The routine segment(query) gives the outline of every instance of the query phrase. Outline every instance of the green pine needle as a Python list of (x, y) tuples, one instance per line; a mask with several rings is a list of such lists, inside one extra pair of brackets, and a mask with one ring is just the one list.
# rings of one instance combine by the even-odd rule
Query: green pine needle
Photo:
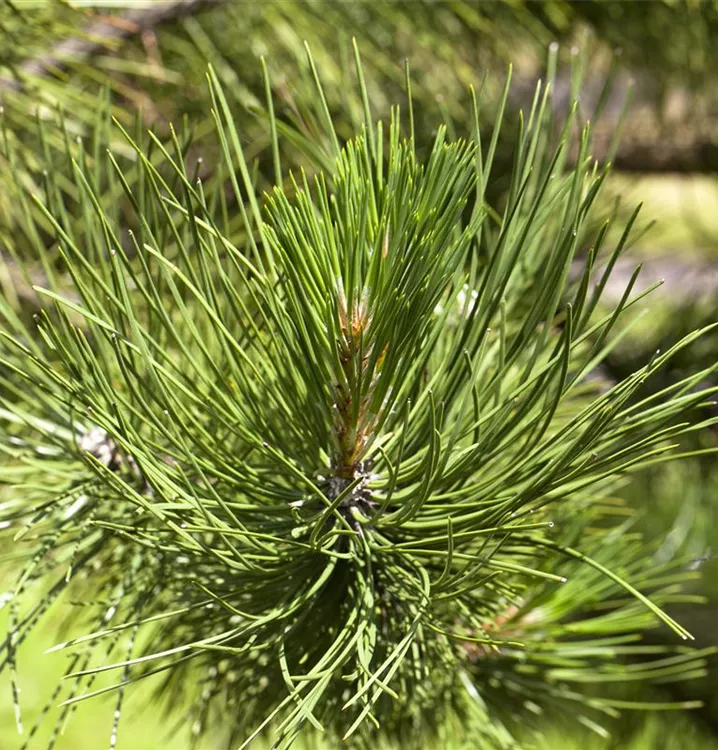
[[(605, 387), (593, 377), (644, 294), (633, 294), (635, 275), (614, 312), (599, 306), (607, 276), (629, 237), (606, 256), (594, 206), (607, 173), (592, 161), (590, 131), (584, 127), (573, 144), (576, 116), (571, 113), (553, 145), (549, 88), (540, 89), (514, 143), (515, 165), (504, 205), (490, 206), (486, 194), (501, 133), (502, 103), (489, 146), (481, 143), (478, 101), (473, 141), (452, 140), (442, 127), (424, 159), (403, 134), (399, 111), (386, 126), (372, 123), (363, 73), (358, 76), (366, 120), (354, 138), (340, 144), (311, 54), (317, 118), (337, 155), (330, 170), (286, 171), (278, 136), (289, 127), (268, 107), (272, 174), (284, 184), (261, 196), (219, 76), (209, 73), (219, 163), (208, 178), (198, 178), (188, 156), (191, 138), (183, 133), (134, 137), (118, 123), (125, 151), (90, 155), (67, 138), (64, 157), (46, 165), (44, 191), (16, 190), (47, 284), (34, 285), (42, 308), (31, 325), (10, 302), (1, 301), (0, 378), (3, 499), (0, 524), (21, 564), (5, 599), (11, 626), (0, 656), (13, 675), (23, 667), (19, 646), (48, 610), (70, 596), (85, 605), (71, 620), (78, 635), (54, 647), (72, 653), (66, 679), (50, 700), (61, 705), (59, 727), (77, 702), (115, 691), (118, 717), (128, 685), (161, 673), (160, 697), (192, 699), (195, 740), (221, 726), (239, 748), (266, 733), (279, 749), (320, 732), (332, 743), (448, 746), (448, 735), (488, 748), (518, 747), (512, 732), (534, 711), (571, 712), (598, 732), (616, 709), (646, 706), (584, 685), (673, 681), (702, 674), (709, 651), (642, 644), (641, 632), (664, 624), (683, 640), (691, 635), (664, 611), (691, 576), (687, 560), (663, 561), (632, 529), (612, 492), (625, 474), (665, 460), (678, 438), (694, 429), (691, 416), (716, 390), (700, 386), (716, 365), (651, 396), (644, 384), (705, 330), (690, 335), (621, 382)], [(577, 253), (591, 247), (581, 278), (569, 279)], [(96, 676), (108, 670), (113, 683), (94, 688)], [(113, 747), (117, 723), (107, 731)]]

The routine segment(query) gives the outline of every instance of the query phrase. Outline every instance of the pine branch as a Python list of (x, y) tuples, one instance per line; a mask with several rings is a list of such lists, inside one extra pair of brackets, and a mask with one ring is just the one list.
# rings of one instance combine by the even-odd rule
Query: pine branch
[(615, 159), (615, 166), (618, 171), (645, 173), (671, 173), (714, 174), (718, 169), (718, 143), (712, 140), (694, 140), (684, 145), (678, 144), (672, 139), (642, 143), (634, 141), (619, 150)]
[[(693, 304), (702, 299), (715, 299), (718, 295), (718, 265), (699, 259), (691, 259), (687, 253), (676, 248), (669, 257), (647, 258), (642, 264), (644, 270), (642, 282), (646, 287), (661, 280), (663, 287), (661, 294), (669, 305), (679, 307)], [(617, 263), (610, 281), (606, 286), (607, 299), (614, 301), (618, 300), (633, 271), (633, 265), (629, 259)]]
[[(715, 362), (652, 393), (647, 386), (709, 328), (691, 333), (606, 389), (591, 379), (626, 331), (626, 313), (642, 302), (634, 271), (616, 305), (601, 304), (611, 272), (628, 245), (634, 213), (596, 286), (590, 282), (616, 216), (603, 223), (596, 200), (607, 176), (590, 158), (590, 129), (583, 129), (571, 164), (572, 116), (553, 141), (550, 88), (541, 90), (512, 147), (515, 159), (501, 216), (487, 206), (502, 118), (484, 143), (477, 101), (471, 109), (473, 139), (453, 141), (442, 127), (422, 159), (395, 112), (388, 125), (373, 118), (357, 54), (359, 88), (365, 116), (356, 137), (340, 142), (312, 56), (315, 168), (293, 175), (282, 167), (278, 123), (268, 102), (266, 125), (276, 174), (287, 181), (260, 195), (227, 94), (214, 69), (209, 72), (220, 178), (204, 179), (187, 163), (188, 141), (122, 131), (133, 171), (98, 138), (96, 159), (67, 158), (38, 166), (46, 182), (31, 211), (22, 184), (8, 186), (48, 276), (43, 309), (30, 326), (0, 297), (1, 480), (10, 494), (0, 506), (0, 529), (26, 557), (8, 595), (8, 637), (0, 644), (20, 716), (15, 678), (19, 649), (43, 614), (69, 594), (98, 609), (83, 631), (55, 648), (76, 654), (53, 701), (62, 700), (59, 725), (76, 703), (116, 690), (118, 713), (128, 685), (163, 671), (162, 695), (172, 702), (183, 687), (193, 694), (197, 737), (221, 722), (234, 745), (270, 733), (280, 749), (323, 732), (332, 745), (439, 746), (465, 740), (481, 750), (516, 748), (513, 734), (537, 707), (552, 716), (568, 713), (593, 726), (620, 707), (648, 708), (648, 703), (616, 700), (611, 685), (677, 681), (702, 674), (711, 650), (689, 648), (690, 633), (664, 610), (681, 599), (692, 561), (658, 556), (659, 544), (642, 539), (614, 495), (623, 477), (666, 461), (718, 387), (701, 387), (718, 369)], [(661, 625), (677, 645), (641, 644), (642, 634)], [(567, 280), (579, 247), (593, 248), (576, 284)], [(75, 302), (49, 262), (57, 253), (71, 278)], [(104, 671), (116, 671), (117, 680), (97, 689), (92, 681)], [(227, 192), (235, 197), (240, 231), (227, 210)], [(56, 140), (72, 148), (61, 122)], [(284, 127), (289, 146), (305, 142)]]
[(107, 50), (115, 42), (126, 40), (152, 28), (175, 21), (187, 16), (232, 2), (234, 0), (158, 0), (150, 6), (132, 10), (120, 16), (108, 16), (91, 21), (77, 36), (66, 39), (57, 43), (46, 52), (20, 63), (14, 78), (0, 78), (0, 88), (6, 88), (18, 91), (23, 89), (25, 79), (53, 75), (66, 70), (74, 63), (88, 59)]

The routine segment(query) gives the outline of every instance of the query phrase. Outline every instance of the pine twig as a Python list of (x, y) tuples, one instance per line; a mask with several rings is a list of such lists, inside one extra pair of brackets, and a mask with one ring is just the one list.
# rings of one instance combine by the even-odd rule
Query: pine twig
[(110, 43), (128, 39), (148, 29), (177, 20), (181, 18), (215, 6), (226, 4), (233, 0), (173, 0), (166, 2), (160, 0), (151, 6), (130, 11), (121, 16), (106, 16), (92, 21), (77, 35), (61, 41), (52, 46), (48, 51), (27, 60), (20, 65), (15, 78), (0, 78), (0, 87), (18, 91), (23, 88), (22, 80), (27, 77), (48, 75), (65, 70), (71, 61), (91, 58), (106, 49)]

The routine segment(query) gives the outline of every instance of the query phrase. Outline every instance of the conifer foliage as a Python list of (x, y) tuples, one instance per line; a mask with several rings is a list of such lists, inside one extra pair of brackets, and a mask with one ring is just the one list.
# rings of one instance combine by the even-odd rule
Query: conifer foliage
[[(375, 125), (365, 96), (365, 127), (341, 145), (317, 80), (317, 110), (334, 168), (284, 174), (271, 102), (266, 103), (276, 188), (260, 195), (219, 79), (209, 73), (220, 164), (200, 180), (190, 160), (190, 136), (128, 135), (123, 152), (87, 151), (67, 137), (64, 155), (47, 148), (43, 190), (31, 196), (22, 184), (13, 199), (26, 208), (22, 244), (33, 247), (48, 282), (36, 288), (42, 308), (31, 323), (11, 300), (0, 301), (1, 529), (20, 564), (2, 603), (9, 608), (9, 633), (1, 648), (22, 723), (16, 687), (26, 637), (48, 612), (71, 612), (70, 667), (46, 709), (61, 704), (57, 729), (77, 703), (111, 691), (118, 705), (107, 743), (115, 747), (125, 692), (145, 676), (163, 674), (157, 700), (184, 697), (193, 704), (192, 727), (198, 745), (219, 733), (241, 748), (267, 735), (278, 748), (324, 734), (330, 745), (451, 746), (514, 748), (537, 713), (567, 711), (600, 733), (602, 720), (633, 704), (610, 689), (622, 681), (668, 682), (700, 674), (706, 654), (682, 644), (691, 636), (661, 608), (680, 597), (687, 561), (668, 559), (634, 533), (614, 490), (628, 472), (666, 459), (677, 437), (696, 428), (689, 415), (712, 397), (701, 371), (656, 394), (644, 395), (642, 385), (702, 332), (694, 333), (619, 383), (603, 383), (595, 372), (644, 294), (634, 294), (635, 274), (616, 310), (605, 309), (600, 297), (611, 269), (629, 241), (630, 225), (613, 248), (611, 222), (596, 223), (595, 201), (607, 172), (592, 161), (590, 135), (570, 110), (564, 124), (553, 122), (549, 86), (540, 87), (516, 138), (514, 168), (504, 206), (490, 206), (484, 198), (501, 129), (501, 105), (490, 143), (482, 142), (478, 99), (474, 97), (474, 139), (452, 142), (442, 128), (426, 154), (415, 148), (412, 111)], [(643, 631), (658, 626), (675, 630), (676, 648), (641, 644)], [(578, 280), (569, 274), (578, 251), (588, 247), (587, 262)], [(293, 145), (311, 156), (313, 146), (295, 133)], [(113, 682), (97, 687), (96, 676), (109, 670)], [(23, 733), (30, 743), (43, 716)]]

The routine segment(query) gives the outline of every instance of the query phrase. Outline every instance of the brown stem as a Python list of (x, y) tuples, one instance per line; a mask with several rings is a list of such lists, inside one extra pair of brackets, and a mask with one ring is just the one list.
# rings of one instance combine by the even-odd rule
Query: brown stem
[(340, 303), (340, 323), (343, 335), (341, 348), (342, 366), (345, 381), (339, 386), (336, 403), (338, 415), (336, 430), (338, 446), (338, 454), (335, 461), (335, 470), (338, 476), (344, 479), (352, 479), (355, 475), (360, 463), (370, 425), (366, 424), (366, 412), (369, 395), (364, 398), (364, 402), (359, 405), (358, 416), (355, 423), (354, 417), (355, 405), (352, 400), (350, 385), (358, 365), (363, 371), (369, 358), (369, 351), (363, 353), (362, 362), (357, 362), (362, 353), (362, 339), (366, 335), (369, 324), (365, 302), (355, 302), (351, 317), (346, 309), (346, 302), (342, 296)]

